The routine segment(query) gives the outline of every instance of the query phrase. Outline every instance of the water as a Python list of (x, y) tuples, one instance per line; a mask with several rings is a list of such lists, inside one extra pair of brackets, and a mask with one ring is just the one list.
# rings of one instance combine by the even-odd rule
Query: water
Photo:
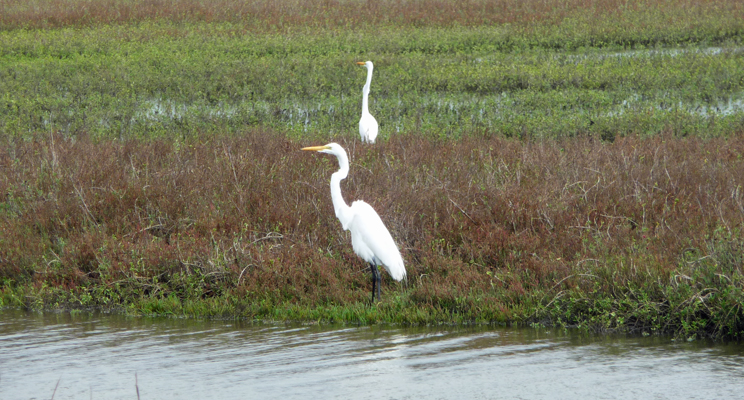
[(376, 399), (740, 399), (744, 388), (744, 344), (677, 343), (665, 338), (602, 336), (529, 329), (352, 327), (325, 327), (281, 324), (271, 325), (158, 318), (135, 318), (112, 315), (39, 314), (0, 309), (0, 399), (114, 399), (137, 399), (137, 389), (141, 399)]

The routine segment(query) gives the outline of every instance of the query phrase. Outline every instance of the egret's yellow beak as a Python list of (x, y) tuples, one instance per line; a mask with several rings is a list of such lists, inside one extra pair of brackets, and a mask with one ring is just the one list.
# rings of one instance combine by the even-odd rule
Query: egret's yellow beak
[(329, 149), (329, 147), (327, 146), (312, 146), (310, 147), (306, 147), (301, 149), (301, 150), (310, 151), (319, 151)]
[(357, 62), (358, 65), (365, 65), (365, 62)]

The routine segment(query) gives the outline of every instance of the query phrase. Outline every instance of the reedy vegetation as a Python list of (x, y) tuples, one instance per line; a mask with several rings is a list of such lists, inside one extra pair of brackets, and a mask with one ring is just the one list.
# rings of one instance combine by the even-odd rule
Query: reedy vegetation
[[(1, 215), (2, 304), (34, 307), (126, 307), (132, 312), (370, 322), (430, 323), (435, 322), (539, 322), (586, 326), (597, 329), (627, 328), (641, 332), (674, 332), (690, 335), (739, 337), (742, 327), (742, 224), (744, 220), (744, 141), (739, 137), (727, 139), (621, 138), (611, 144), (590, 138), (552, 141), (467, 138), (457, 141), (436, 141), (413, 135), (395, 137), (376, 146), (362, 146), (356, 141), (341, 140), (350, 153), (353, 171), (342, 186), (347, 200), (364, 199), (377, 208), (402, 249), (410, 278), (403, 288), (385, 276), (385, 302), (368, 308), (369, 277), (364, 264), (352, 252), (348, 238), (333, 215), (327, 179), (337, 166), (331, 157), (312, 157), (297, 150), (310, 140), (289, 139), (275, 132), (256, 130), (234, 137), (196, 137), (188, 140), (104, 141), (58, 137), (8, 140), (0, 157), (6, 175), (0, 182), (5, 197)], [(313, 143), (331, 139), (314, 136)]]
[[(592, 28), (586, 32), (596, 41), (605, 35), (610, 36), (618, 26), (625, 26), (627, 30), (664, 32), (675, 29), (682, 38), (692, 37), (705, 31), (736, 35), (735, 31), (742, 26), (735, 21), (743, 6), (737, 2), (728, 0), (701, 1), (697, 0), (676, 1), (578, 0), (528, 0), (519, 2), (504, 0), (423, 1), (419, 0), (286, 0), (279, 2), (263, 0), (219, 0), (215, 1), (191, 0), (49, 0), (43, 1), (3, 0), (4, 12), (0, 18), (3, 29), (85, 27), (107, 24), (133, 24), (154, 20), (163, 20), (173, 22), (231, 22), (253, 32), (289, 32), (300, 29), (348, 29), (391, 26), (436, 27), (471, 26), (516, 24), (537, 32), (544, 26), (558, 25), (567, 21), (582, 21)], [(670, 22), (685, 22), (687, 26), (670, 27)], [(645, 35), (652, 39), (661, 35)]]
[[(169, 1), (104, 1), (56, 0), (40, 2), (2, 1), (0, 20), (0, 231), (0, 304), (30, 307), (109, 307), (135, 313), (170, 313), (205, 316), (418, 324), (531, 322), (690, 336), (740, 338), (744, 329), (742, 258), (744, 117), (741, 109), (714, 110), (744, 92), (744, 8), (740, 2), (502, 1), (337, 1), (282, 2), (173, 0)], [(377, 209), (402, 248), (410, 276), (406, 286), (384, 283), (384, 302), (368, 307), (369, 278), (332, 213), (327, 179), (337, 166), (332, 158), (303, 155), (299, 147), (338, 141), (351, 152), (351, 175), (343, 185), (346, 200), (365, 199)], [(364, 76), (353, 61), (375, 60), (371, 108), (380, 121), (382, 143), (362, 147), (355, 139)]]

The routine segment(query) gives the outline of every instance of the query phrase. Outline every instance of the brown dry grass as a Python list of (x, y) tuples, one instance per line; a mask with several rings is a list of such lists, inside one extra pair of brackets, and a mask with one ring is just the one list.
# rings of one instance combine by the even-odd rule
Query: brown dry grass
[(502, 0), (427, 1), (415, 0), (307, 0), (270, 1), (266, 0), (222, 0), (214, 1), (191, 0), (1, 0), (2, 11), (0, 15), (1, 29), (23, 28), (48, 28), (116, 23), (133, 23), (155, 20), (165, 20), (177, 22), (227, 22), (243, 23), (256, 28), (273, 30), (294, 27), (358, 28), (374, 25), (433, 26), (467, 26), (560, 21), (568, 16), (587, 15), (612, 16), (656, 6), (672, 9), (682, 9), (695, 13), (705, 10), (742, 10), (741, 3), (732, 0), (668, 2), (629, 2), (625, 0), (528, 0), (524, 1)]
[[(35, 140), (7, 139), (0, 149), (0, 194), (0, 278), (68, 288), (95, 283), (112, 287), (122, 282), (140, 282), (144, 295), (156, 295), (166, 287), (210, 297), (230, 291), (238, 295), (279, 299), (306, 304), (342, 304), (367, 299), (370, 278), (333, 213), (327, 181), (338, 165), (332, 157), (298, 151), (303, 146), (321, 144), (296, 141), (272, 132), (252, 131), (237, 137), (206, 137), (185, 141), (94, 141), (84, 138), (40, 137)], [(347, 202), (363, 198), (379, 212), (401, 248), (408, 267), (410, 298), (423, 304), (448, 305), (469, 292), (483, 293), (481, 300), (507, 305), (531, 289), (551, 286), (591, 263), (607, 263), (623, 280), (646, 268), (661, 276), (679, 266), (687, 249), (706, 249), (706, 241), (718, 236), (739, 237), (744, 221), (744, 138), (704, 140), (661, 137), (646, 139), (628, 137), (609, 143), (590, 138), (537, 142), (471, 137), (455, 142), (430, 140), (410, 134), (368, 147), (348, 138), (337, 140), (350, 152), (351, 173), (342, 186)], [(202, 276), (200, 287), (189, 287), (189, 276)], [(614, 259), (627, 264), (611, 265)]]

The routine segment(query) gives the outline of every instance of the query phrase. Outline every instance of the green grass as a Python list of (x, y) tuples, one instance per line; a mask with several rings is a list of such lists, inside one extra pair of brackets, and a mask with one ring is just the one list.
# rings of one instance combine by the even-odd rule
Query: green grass
[(325, 25), (273, 29), (245, 20), (230, 20), (226, 15), (211, 22), (164, 16), (115, 24), (89, 23), (46, 29), (7, 29), (0, 32), (0, 130), (9, 135), (26, 135), (49, 130), (111, 138), (187, 136), (205, 132), (238, 132), (247, 126), (267, 127), (300, 136), (317, 131), (353, 135), (359, 115), (364, 71), (353, 62), (370, 59), (377, 63), (372, 86), (371, 110), (379, 119), (383, 137), (398, 133), (453, 137), (474, 134), (553, 138), (578, 135), (657, 134), (670, 128), (680, 135), (725, 136), (742, 129), (744, 88), (742, 39), (744, 35), (744, 11), (733, 3), (723, 2), (719, 6), (690, 3), (683, 6), (664, 3), (637, 9), (553, 9), (534, 24), (526, 14), (507, 24), (425, 25), (370, 23), (357, 30)]

